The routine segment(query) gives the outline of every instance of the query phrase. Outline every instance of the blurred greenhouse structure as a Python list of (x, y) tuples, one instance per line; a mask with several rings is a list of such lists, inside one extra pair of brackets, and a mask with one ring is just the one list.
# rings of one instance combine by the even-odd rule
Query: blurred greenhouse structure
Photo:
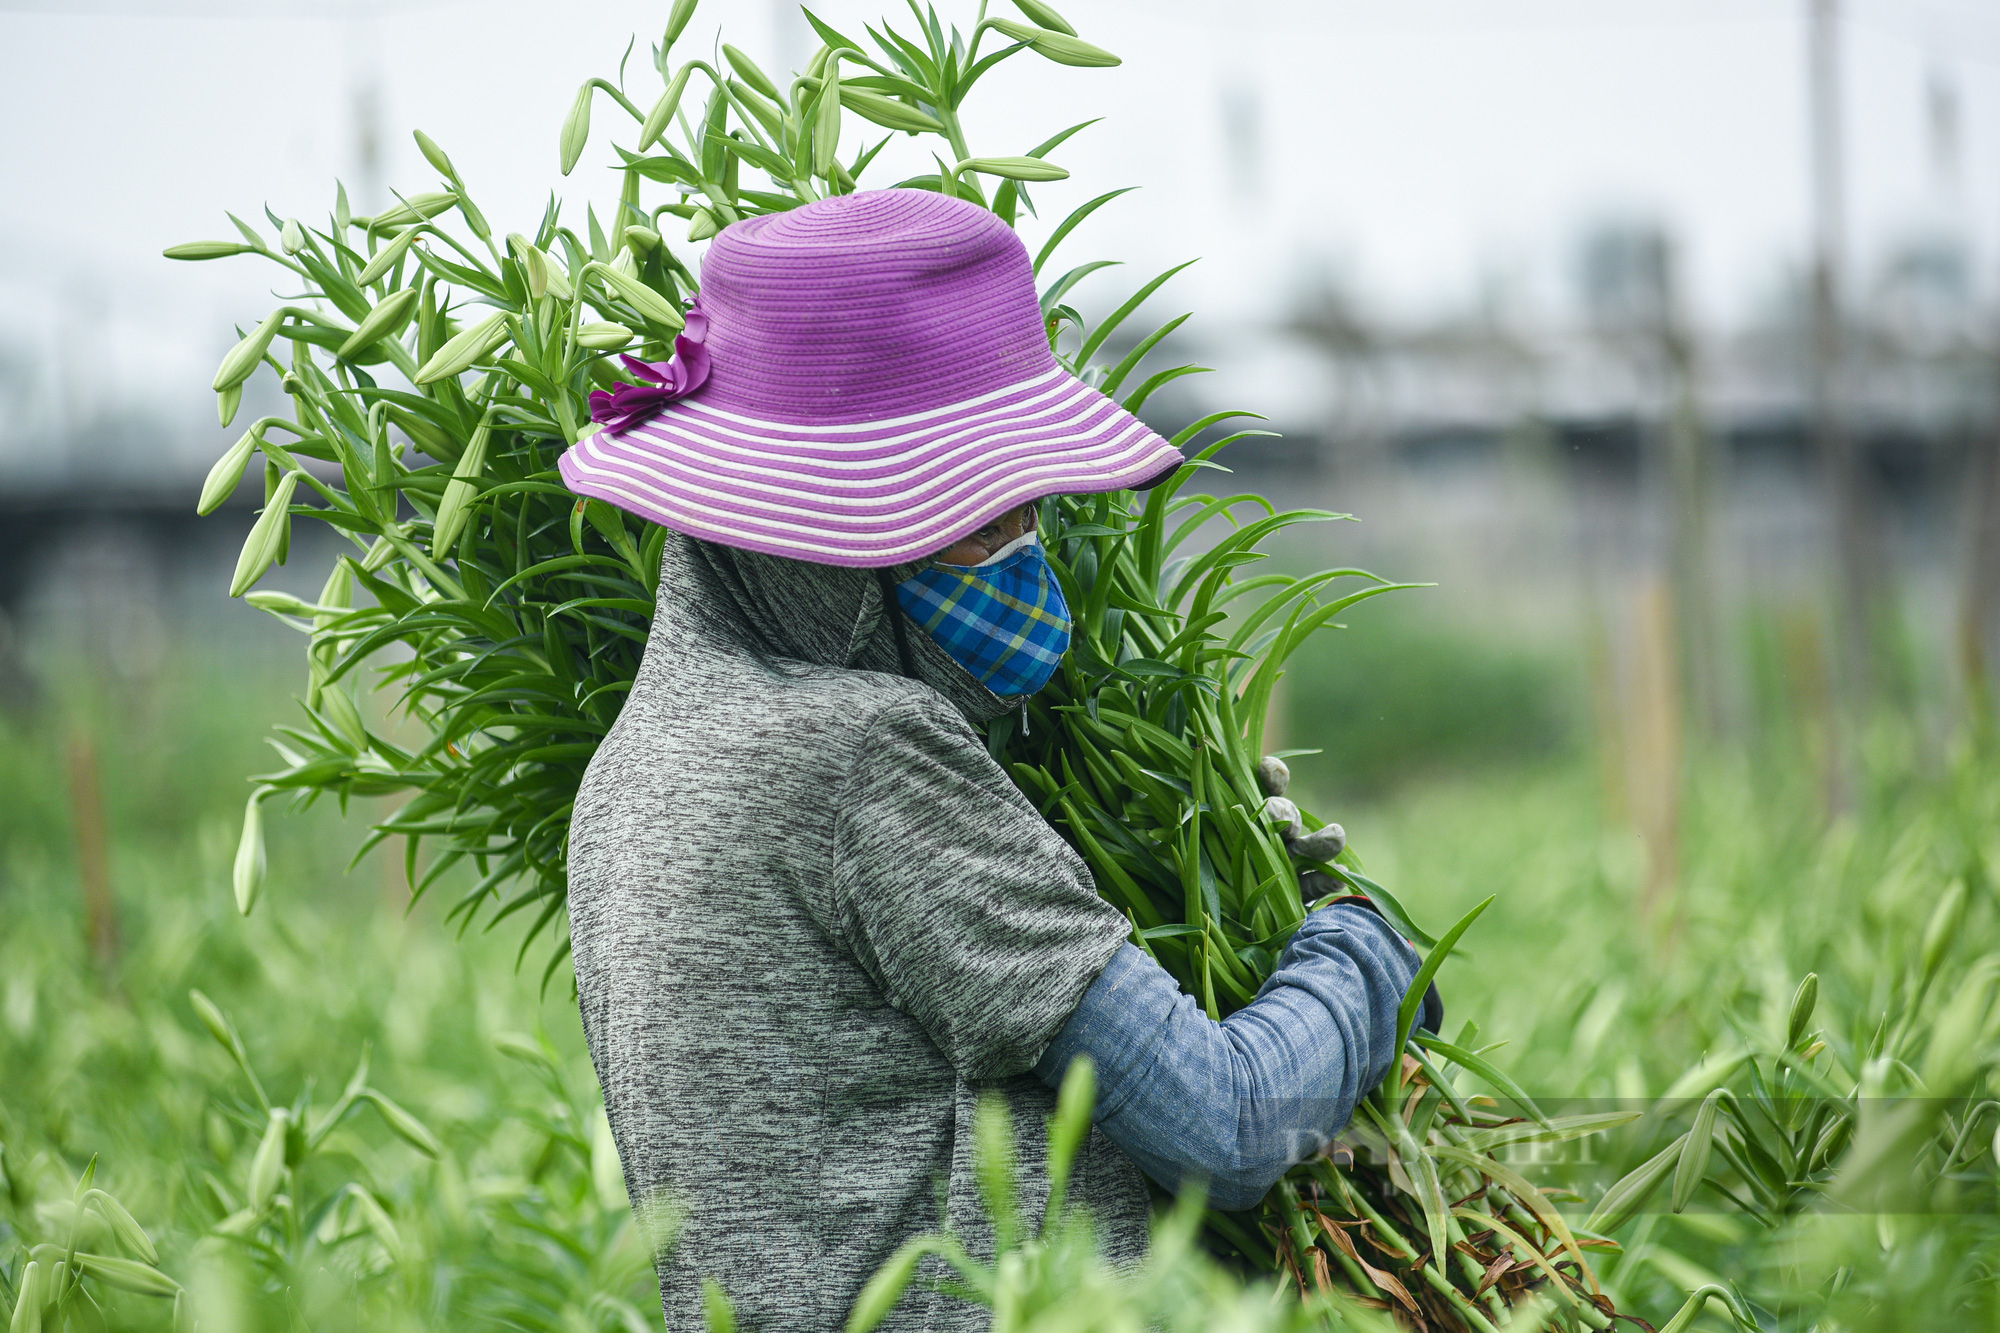
[[(1262, 410), (1280, 436), (1238, 448), (1234, 467), (1276, 498), (1357, 515), (1316, 533), (1343, 561), (1442, 585), (1426, 604), (1468, 626), (1575, 663), (1604, 735), (1732, 732), (1754, 724), (1766, 685), (1790, 700), (1903, 700), (1941, 737), (1954, 719), (1984, 714), (2000, 593), (2000, 316), (1989, 255), (1992, 16), (1976, 5), (1778, 0), (1650, 6), (1523, 0), (1387, 16), (1365, 6), (1260, 0), (1225, 19), (1203, 7), (1078, 0), (1078, 21), (1120, 36), (1125, 62), (1101, 123), (1068, 147), (1080, 187), (1141, 186), (1078, 238), (1135, 261), (1084, 283), (1074, 299), (1109, 309), (1157, 254), (1205, 261), (1151, 300), (1195, 315), (1157, 356), (1199, 360), (1219, 373), (1173, 383), (1147, 406), (1163, 428), (1225, 406)], [(144, 657), (148, 622), (260, 635), (276, 630), (218, 595), (251, 509), (199, 526), (192, 505), (207, 466), (226, 444), (198, 390), (251, 296), (197, 312), (157, 249), (219, 226), (214, 192), (249, 210), (237, 180), (343, 178), (360, 208), (422, 175), (403, 122), (419, 117), (505, 188), (519, 147), (504, 124), (486, 125), (400, 62), (413, 34), (448, 31), (547, 91), (492, 113), (543, 125), (608, 34), (655, 24), (647, 7), (616, 5), (531, 55), (443, 4), (393, 1), (276, 14), (222, 1), (120, 27), (110, 10), (27, 7), (2, 17), (29, 51), (88, 34), (104, 60), (152, 71), (156, 46), (186, 55), (185, 117), (201, 117), (197, 74), (283, 47), (301, 68), (297, 99), (231, 131), (255, 170), (194, 155), (164, 120), (155, 170), (210, 173), (114, 231), (91, 219), (65, 249), (26, 190), (0, 209), (12, 253), (0, 260), (0, 645), (124, 606), (115, 654)], [(76, 181), (90, 124), (146, 93), (136, 84), (53, 115), (47, 136), (13, 144), (14, 170)], [(1375, 271), (1396, 230), (1460, 239), (1434, 266), (1459, 286), (1419, 300)], [(718, 0), (706, 21), (757, 31), (780, 62), (802, 59), (808, 34), (790, 0)], [(1473, 169), (1456, 232), (1430, 225), (1446, 189), (1395, 200), (1435, 174)], [(1719, 270), (1714, 235), (1731, 193), (1751, 203), (1732, 226), (1764, 229)], [(1022, 135), (1054, 114), (1039, 83), (1016, 93)], [(1528, 252), (1498, 232), (1505, 217), (1541, 220)], [(1167, 133), (1133, 108), (1172, 96), (1180, 113)], [(16, 96), (56, 76), (58, 62), (17, 67)], [(829, 0), (821, 14), (841, 22), (864, 8)], [(268, 201), (310, 218), (317, 197)], [(1657, 743), (1624, 735), (1627, 759)]]
[[(1615, 656), (1656, 593), (1699, 606), (1698, 625), (1680, 613), (1675, 634), (1698, 645), (1751, 604), (1791, 608), (1831, 633), (1841, 602), (1824, 404), (1815, 402), (1813, 305), (1802, 274), (1774, 274), (1767, 309), (1741, 328), (1698, 328), (1684, 311), (1674, 235), (1655, 221), (1620, 219), (1585, 228), (1570, 245), (1575, 319), (1532, 319), (1509, 307), (1504, 292), (1472, 293), (1460, 317), (1420, 321), (1375, 314), (1321, 269), (1302, 275), (1276, 318), (1204, 343), (1199, 312), (1175, 352), (1224, 372), (1171, 385), (1147, 409), (1163, 430), (1227, 405), (1237, 385), (1284, 377), (1268, 426), (1279, 434), (1235, 451), (1239, 480), (1287, 502), (1320, 504), (1363, 520), (1321, 532), (1348, 560), (1400, 576), (1438, 580), (1454, 609), (1520, 636), (1566, 635), (1594, 619)], [(1979, 292), (1967, 253), (1938, 234), (1877, 259), (1842, 311), (1834, 431), (1857, 455), (1865, 538), (1880, 551), (1904, 658), (1900, 688), (1962, 703), (1964, 682), (1993, 655), (2000, 492), (1993, 455), (2000, 439), (2000, 312)], [(14, 634), (56, 607), (101, 607), (105, 597), (248, 624), (252, 613), (221, 604), (220, 593), (257, 496), (246, 489), (237, 518), (198, 524), (192, 504), (218, 440), (204, 422), (158, 410), (95, 414), (55, 368), (22, 356), (16, 343), (0, 378), (0, 616)], [(1741, 712), (1743, 684), (1719, 675), (1701, 706), (1723, 723)], [(1843, 651), (1827, 638), (1822, 668), (1830, 673)]]

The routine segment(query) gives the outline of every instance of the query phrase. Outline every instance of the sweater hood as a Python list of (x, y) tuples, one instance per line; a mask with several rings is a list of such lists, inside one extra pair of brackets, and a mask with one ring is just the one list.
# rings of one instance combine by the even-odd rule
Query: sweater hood
[(730, 547), (669, 531), (662, 558), (659, 614), (677, 618), (682, 630), (724, 647), (767, 659), (788, 659), (818, 666), (906, 675), (891, 616), (899, 617), (916, 678), (938, 692), (974, 725), (983, 725), (1018, 706), (987, 689), (895, 605), (891, 590), (923, 566), (921, 561), (878, 570), (822, 565)]

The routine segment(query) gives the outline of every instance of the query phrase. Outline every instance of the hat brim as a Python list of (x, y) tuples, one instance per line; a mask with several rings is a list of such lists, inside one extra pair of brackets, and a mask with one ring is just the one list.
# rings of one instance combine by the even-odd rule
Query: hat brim
[(1015, 505), (1053, 494), (1098, 492), (1155, 485), (1183, 461), (1171, 444), (1118, 404), (1058, 366), (1007, 388), (912, 416), (855, 423), (811, 425), (765, 421), (721, 410), (696, 396), (669, 404), (649, 420), (620, 432), (598, 431), (580, 440), (559, 459), (567, 487), (690, 536), (773, 555), (849, 567), (887, 567), (942, 550)]

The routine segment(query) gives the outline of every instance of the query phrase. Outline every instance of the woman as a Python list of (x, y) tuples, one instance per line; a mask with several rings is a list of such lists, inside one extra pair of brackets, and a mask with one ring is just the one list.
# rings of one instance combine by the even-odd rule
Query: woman
[[(581, 1013), (635, 1208), (660, 1242), (659, 1273), (669, 1328), (699, 1328), (703, 1280), (719, 1282), (747, 1328), (838, 1329), (864, 1280), (908, 1236), (949, 1225), (979, 1243), (986, 1231), (972, 1174), (972, 1120), (981, 1093), (999, 1091), (1012, 1108), (1028, 1211), (1047, 1200), (1041, 1129), (1069, 1059), (1088, 1054), (1100, 1071), (1096, 1130), (1079, 1156), (1071, 1196), (1092, 1209), (1113, 1258), (1143, 1253), (1149, 1204), (1141, 1169), (1170, 1189), (1198, 1176), (1221, 1203), (1249, 1207), (1291, 1162), (1321, 1146), (1387, 1069), (1397, 1006), (1417, 966), (1408, 946), (1359, 903), (1315, 912), (1255, 1004), (1215, 1025), (1128, 938), (1127, 920), (1097, 896), (1085, 866), (991, 760), (977, 730), (1046, 683), (1068, 641), (1068, 613), (1033, 535), (1035, 498), (1156, 483), (1181, 461), (1167, 443), (1052, 359), (1025, 250), (985, 209), (929, 192), (892, 190), (839, 197), (725, 228), (706, 255), (701, 297), (673, 363), (599, 403), (606, 425), (561, 460), (568, 485), (669, 527), (650, 645), (621, 717), (592, 762), (571, 819), (570, 906)], [(892, 1328), (978, 1328), (983, 1312), (935, 1292), (916, 1291), (889, 1321)]]

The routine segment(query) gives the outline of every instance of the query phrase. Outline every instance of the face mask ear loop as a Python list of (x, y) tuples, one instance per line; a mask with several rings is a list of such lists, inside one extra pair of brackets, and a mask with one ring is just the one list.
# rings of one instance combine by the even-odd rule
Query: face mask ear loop
[(883, 600), (884, 614), (890, 619), (897, 647), (902, 674), (908, 678), (919, 679), (907, 634), (906, 619), (896, 594), (896, 586), (887, 568), (878, 568), (876, 572)]

